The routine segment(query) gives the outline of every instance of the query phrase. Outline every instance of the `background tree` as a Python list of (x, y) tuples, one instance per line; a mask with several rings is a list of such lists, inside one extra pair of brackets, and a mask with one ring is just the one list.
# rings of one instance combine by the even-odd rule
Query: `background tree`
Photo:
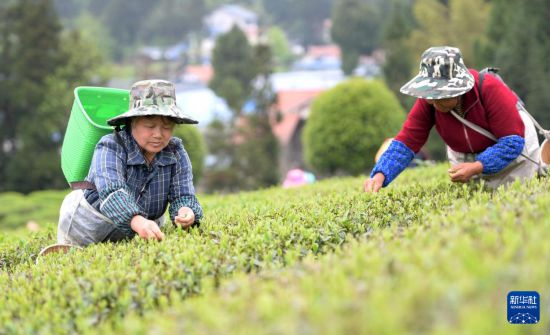
[(414, 20), (411, 7), (407, 1), (398, 0), (393, 3), (389, 18), (384, 27), (383, 41), (382, 44), (386, 52), (386, 59), (383, 67), (384, 79), (387, 85), (396, 96), (403, 107), (408, 111), (416, 99), (409, 96), (402, 94), (399, 90), (402, 85), (409, 81), (413, 74), (417, 69), (417, 57), (412, 51), (410, 46), (407, 42), (414, 27)]
[(410, 45), (415, 54), (419, 56), (423, 51), (432, 46), (439, 46), (446, 45), (459, 47), (461, 51), (467, 66), (475, 68), (478, 63), (476, 56), (478, 53), (476, 47), (482, 43), (485, 36), (490, 9), (489, 4), (484, 0), (449, 0), (447, 5), (446, 3), (438, 0), (419, 0), (414, 3), (413, 9), (416, 22), (418, 26), (411, 34)]
[(196, 186), (200, 183), (204, 170), (204, 163), (207, 149), (204, 138), (199, 130), (196, 126), (188, 125), (180, 125), (176, 127), (173, 135), (181, 139), (190, 158), (192, 166), (194, 182)]
[(285, 29), (294, 40), (307, 47), (309, 45), (324, 43), (323, 28), (324, 20), (330, 18), (330, 13), (333, 0), (318, 0), (314, 1), (308, 0), (280, 0), (276, 1), (268, 0), (263, 0), (264, 11), (270, 15), (269, 21), (273, 24), (285, 27)]
[(13, 187), (25, 192), (40, 188), (65, 188), (67, 184), (60, 168), (61, 164), (59, 150), (62, 143), (74, 98), (73, 91), (75, 87), (92, 84), (98, 86), (103, 86), (108, 78), (107, 69), (102, 68), (104, 57), (94, 44), (93, 40), (84, 37), (77, 31), (66, 31), (61, 36), (61, 42), (60, 55), (65, 61), (56, 68), (46, 79), (44, 83), (44, 98), (35, 111), (21, 124), (19, 135), (22, 145), (22, 154), (16, 156), (13, 163), (9, 165), (13, 170), (10, 177)]
[(0, 57), (1, 76), (5, 76), (6, 80), (0, 80), (1, 91), (0, 96), (0, 115), (2, 129), (0, 136), (5, 150), (1, 150), (1, 189), (25, 192), (38, 189), (67, 187), (66, 183), (61, 172), (59, 151), (68, 118), (68, 112), (72, 105), (74, 87), (79, 85), (102, 84), (102, 73), (99, 69), (104, 59), (92, 41), (84, 38), (77, 32), (71, 32), (61, 35), (58, 21), (50, 0), (35, 1), (24, 0), (16, 3), (6, 11), (7, 19), (3, 23)]
[[(95, 17), (102, 15), (108, 7), (109, 3), (113, 2), (111, 1), (113, 0), (81, 0), (84, 6), (90, 11), (92, 15), (97, 16)], [(58, 0), (61, 1), (65, 2), (65, 0)]]
[(141, 28), (146, 20), (150, 16), (153, 6), (149, 0), (135, 0), (130, 2), (125, 0), (111, 0), (104, 9), (102, 15), (102, 20), (109, 29), (110, 34), (116, 42), (115, 48), (113, 54), (116, 60), (121, 60), (125, 55), (127, 50), (135, 46), (139, 39)]
[(250, 190), (277, 184), (279, 180), (278, 169), (278, 144), (271, 130), (268, 114), (275, 100), (275, 94), (270, 84), (269, 77), (273, 70), (273, 62), (270, 46), (263, 44), (259, 44), (254, 49), (254, 61), (248, 65), (256, 75), (247, 104), (248, 108), (235, 118), (234, 122), (227, 124), (221, 121), (215, 121), (207, 128), (206, 135), (211, 161), (206, 170), (205, 187), (207, 191), (220, 191), (224, 192), (242, 190)]
[(205, 139), (208, 150), (208, 154), (206, 162), (203, 182), (206, 192), (228, 192), (237, 191), (239, 186), (237, 176), (237, 172), (232, 166), (235, 155), (235, 148), (233, 132), (233, 127), (229, 124), (221, 120), (217, 119), (209, 124), (205, 132)]
[(513, 0), (495, 0), (491, 17), (489, 21), (488, 36), (483, 55), (484, 66), (495, 66), (501, 69), (500, 73), (506, 82), (525, 102), (529, 111), (539, 122), (543, 127), (550, 128), (550, 115), (547, 110), (550, 105), (550, 80), (550, 64), (547, 59), (550, 54), (550, 27), (547, 22), (550, 15), (550, 5), (548, 1), (535, 0), (527, 6), (522, 2)]
[(333, 22), (331, 32), (332, 39), (339, 45), (342, 51), (342, 68), (345, 74), (351, 74), (357, 65), (360, 54), (370, 54), (379, 45), (383, 15), (382, 8), (377, 1), (351, 0), (337, 0), (332, 11), (332, 20)]
[(75, 21), (73, 30), (78, 30), (80, 35), (89, 42), (92, 47), (97, 47), (100, 51), (102, 56), (106, 59), (103, 61), (108, 62), (113, 58), (116, 47), (117, 49), (116, 43), (110, 34), (108, 28), (101, 23), (97, 18), (87, 12), (85, 12), (77, 17)]
[(187, 35), (194, 31), (201, 31), (202, 25), (202, 19), (206, 12), (203, 0), (162, 0), (157, 2), (151, 11), (151, 15), (146, 20), (140, 34), (143, 36), (145, 42), (163, 45), (168, 45), (180, 42), (187, 39)]
[(69, 0), (71, 1), (63, 0), (53, 0), (54, 4), (56, 8), (56, 12), (61, 20), (78, 16), (81, 11), (86, 8), (82, 1)]
[(290, 44), (285, 33), (281, 28), (277, 27), (272, 27), (268, 29), (266, 34), (268, 43), (272, 51), (274, 64), (277, 70), (282, 71), (287, 70), (290, 66), (294, 58), (290, 46)]
[(240, 124), (237, 129), (236, 138), (240, 139), (236, 149), (236, 156), (233, 165), (237, 172), (239, 183), (241, 189), (255, 189), (277, 184), (279, 180), (278, 169), (278, 146), (277, 141), (271, 130), (269, 119), (269, 112), (275, 100), (275, 94), (268, 78), (273, 71), (271, 48), (267, 45), (259, 44), (254, 48), (255, 70), (256, 76), (252, 91), (252, 98), (254, 110), (247, 114), (243, 115)]
[(357, 175), (366, 172), (368, 168), (374, 166), (374, 156), (384, 139), (395, 135), (400, 128), (405, 118), (405, 113), (393, 93), (381, 81), (356, 78), (340, 84), (319, 96), (313, 103), (309, 117), (305, 127), (303, 137), (306, 160), (316, 171), (327, 174), (348, 174)]
[[(82, 28), (79, 17), (88, 15), (95, 18), (95, 23), (87, 21), (92, 25), (99, 24), (108, 34), (102, 33), (100, 39), (108, 38), (113, 40), (111, 57), (118, 62), (126, 59), (134, 54), (134, 49), (146, 43), (151, 44), (166, 45), (188, 39), (188, 35), (200, 35), (202, 31), (202, 19), (204, 15), (220, 6), (229, 3), (224, 0), (165, 0), (153, 1), (139, 0), (130, 2), (122, 0), (54, 0), (56, 7), (62, 18), (65, 27), (72, 28)], [(333, 0), (281, 0), (277, 1), (265, 0), (236, 0), (231, 3), (241, 5), (259, 14), (262, 29), (267, 26), (276, 26), (283, 27), (291, 40), (305, 46), (327, 42), (325, 20), (330, 17)]]
[(6, 8), (2, 13), (2, 31), (0, 37), (0, 127), (0, 173), (1, 187), (8, 189), (19, 186), (13, 183), (12, 174), (21, 173), (20, 168), (28, 172), (24, 167), (33, 157), (24, 153), (20, 133), (27, 130), (25, 127), (38, 127), (30, 122), (33, 113), (40, 104), (44, 97), (44, 84), (49, 73), (59, 65), (63, 60), (60, 54), (59, 35), (61, 28), (51, 1), (47, 0), (21, 0)]
[(214, 71), (214, 76), (209, 85), (217, 94), (225, 99), (236, 115), (238, 115), (245, 100), (250, 93), (250, 89), (251, 81), (254, 77), (254, 67), (250, 65), (254, 63), (253, 50), (243, 32), (236, 25), (229, 32), (220, 36), (216, 41), (216, 45), (213, 51), (212, 63)]

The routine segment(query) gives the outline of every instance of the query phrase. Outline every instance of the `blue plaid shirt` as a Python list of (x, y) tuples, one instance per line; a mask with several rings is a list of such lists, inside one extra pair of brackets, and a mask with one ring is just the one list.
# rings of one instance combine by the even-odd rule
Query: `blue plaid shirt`
[(192, 170), (191, 163), (180, 139), (172, 137), (168, 146), (156, 155), (150, 166), (147, 166), (144, 156), (129, 130), (121, 130), (117, 139), (115, 134), (109, 134), (103, 137), (96, 146), (87, 180), (96, 185), (96, 190), (85, 190), (85, 196), (87, 201), (97, 210), (113, 221), (117, 227), (129, 236), (135, 234), (130, 226), (131, 219), (136, 215), (141, 215), (148, 219), (154, 220), (160, 217), (165, 213), (168, 203), (170, 203), (169, 214), (172, 221), (181, 207), (188, 207), (192, 209), (195, 215), (195, 222), (199, 221), (203, 215), (202, 209), (196, 197), (192, 180)]

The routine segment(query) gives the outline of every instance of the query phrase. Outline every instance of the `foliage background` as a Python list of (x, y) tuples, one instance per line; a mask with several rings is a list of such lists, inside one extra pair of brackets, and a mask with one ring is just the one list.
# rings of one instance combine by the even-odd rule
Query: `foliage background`
[[(157, 2), (116, 0), (7, 0), (0, 3), (0, 180), (0, 191), (28, 192), (66, 187), (59, 166), (59, 151), (72, 98), (72, 89), (79, 85), (103, 86), (109, 81), (123, 79), (129, 82), (156, 74), (162, 76), (178, 69), (165, 64), (147, 64), (136, 60), (136, 54), (141, 47), (155, 45), (164, 47), (179, 43), (197, 47), (207, 34), (201, 19), (218, 6), (229, 3), (223, 0), (162, 0)], [(273, 1), (263, 0), (236, 0), (232, 3), (243, 5), (259, 14), (261, 31), (267, 32), (265, 41), (271, 49), (273, 70), (288, 70), (296, 56), (294, 52), (297, 46), (304, 49), (311, 45), (335, 42), (344, 52), (343, 70), (351, 74), (360, 54), (383, 53), (385, 61), (381, 78), (407, 111), (415, 101), (399, 93), (400, 86), (416, 74), (419, 55), (429, 46), (445, 44), (461, 47), (467, 65), (479, 69), (486, 66), (499, 66), (503, 78), (527, 104), (527, 108), (543, 126), (550, 127), (550, 115), (545, 111), (550, 102), (548, 77), (550, 70), (546, 57), (550, 52), (550, 31), (546, 22), (550, 12), (550, 2), (542, 0), (534, 0), (526, 4), (518, 0), (364, 0), (292, 0)], [(232, 49), (249, 50), (242, 55), (223, 52), (218, 72), (229, 74), (215, 86), (219, 93), (225, 90), (236, 115), (240, 114), (242, 102), (253, 95), (253, 65), (255, 52), (244, 44)], [(426, 146), (433, 159), (445, 160), (444, 144), (434, 134)], [(217, 177), (209, 183), (215, 185), (217, 180), (231, 180), (239, 171), (226, 171), (219, 179), (218, 166), (208, 176)], [(195, 51), (185, 55), (185, 64), (198, 64), (202, 61)], [(229, 126), (229, 136), (235, 136), (238, 127)], [(208, 146), (209, 154), (225, 150)], [(228, 189), (239, 189), (239, 181)], [(247, 188), (264, 187), (261, 182)], [(226, 151), (234, 160), (236, 152)], [(254, 180), (266, 180), (265, 176), (257, 176)]]
[(173, 136), (178, 137), (182, 140), (185, 149), (188, 154), (191, 161), (193, 173), (193, 180), (195, 184), (200, 183), (204, 170), (204, 163), (207, 150), (205, 141), (203, 137), (196, 126), (186, 125), (178, 125), (174, 131)]
[(324, 93), (314, 101), (303, 135), (305, 153), (307, 161), (318, 171), (325, 174), (346, 174), (357, 175), (366, 172), (366, 167), (374, 166), (374, 157), (381, 143), (387, 138), (393, 136), (400, 128), (405, 118), (405, 114), (397, 99), (388, 89), (382, 81), (369, 81), (357, 78), (338, 85), (334, 88)]

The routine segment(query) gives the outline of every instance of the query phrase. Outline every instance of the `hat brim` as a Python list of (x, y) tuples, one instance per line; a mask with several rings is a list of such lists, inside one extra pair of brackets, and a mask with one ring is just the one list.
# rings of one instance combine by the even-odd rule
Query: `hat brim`
[(443, 79), (435, 79), (420, 75), (418, 75), (401, 87), (400, 92), (409, 95), (419, 98), (436, 100), (439, 99), (450, 98), (459, 96), (471, 90), (474, 85), (474, 77), (470, 73), (464, 78), (455, 78), (451, 80)]
[(152, 106), (143, 106), (136, 108), (131, 109), (124, 113), (110, 119), (106, 122), (111, 126), (115, 126), (124, 125), (127, 119), (129, 118), (141, 116), (162, 116), (170, 118), (177, 124), (198, 124), (199, 122), (187, 115), (178, 107), (176, 105), (164, 106), (150, 105)]

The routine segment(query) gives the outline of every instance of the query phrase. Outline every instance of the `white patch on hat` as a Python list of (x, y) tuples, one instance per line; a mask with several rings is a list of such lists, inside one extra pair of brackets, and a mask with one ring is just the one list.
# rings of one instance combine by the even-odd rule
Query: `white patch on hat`
[(428, 87), (435, 87), (439, 84), (436, 82), (431, 81), (433, 80), (428, 79), (417, 82), (412, 82), (409, 87), (411, 88)]
[(436, 90), (445, 91), (463, 91), (468, 88), (466, 87), (452, 87), (446, 86), (442, 87), (436, 88)]

